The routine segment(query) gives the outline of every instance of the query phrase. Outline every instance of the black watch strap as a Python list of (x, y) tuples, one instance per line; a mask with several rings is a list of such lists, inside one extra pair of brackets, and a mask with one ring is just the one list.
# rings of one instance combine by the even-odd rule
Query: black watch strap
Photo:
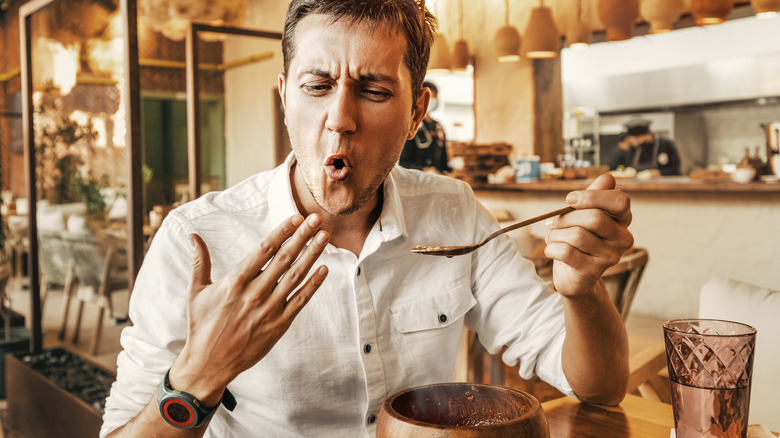
[(198, 399), (190, 394), (179, 390), (172, 389), (169, 382), (169, 369), (166, 373), (159, 386), (157, 393), (157, 399), (160, 412), (164, 420), (174, 427), (182, 429), (189, 429), (198, 427), (209, 421), (221, 403), (229, 410), (232, 411), (237, 404), (236, 400), (230, 391), (226, 388), (220, 401), (217, 405), (209, 409), (204, 408)]

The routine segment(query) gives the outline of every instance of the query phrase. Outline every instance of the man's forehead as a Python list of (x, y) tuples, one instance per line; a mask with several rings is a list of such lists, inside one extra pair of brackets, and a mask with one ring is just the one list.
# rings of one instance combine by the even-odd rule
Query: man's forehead
[[(387, 63), (392, 57), (392, 51), (400, 55), (400, 62), (405, 65), (406, 40), (404, 33), (387, 23), (372, 23), (366, 20), (355, 21), (347, 17), (336, 18), (322, 14), (311, 14), (300, 20), (296, 30), (294, 58), (298, 58), (299, 66), (304, 72), (317, 69), (325, 70), (332, 61), (331, 54), (348, 53), (354, 53), (365, 54), (366, 66), (387, 67)], [(318, 44), (326, 44), (319, 50), (309, 50)], [(377, 50), (382, 50), (385, 56), (377, 56)], [(393, 46), (399, 50), (388, 51)]]
[(301, 41), (301, 34), (311, 31), (315, 31), (333, 29), (343, 30), (347, 32), (362, 35), (368, 34), (374, 37), (389, 37), (401, 41), (406, 48), (406, 36), (400, 27), (387, 22), (380, 22), (346, 16), (340, 17), (322, 14), (309, 14), (299, 20), (295, 32), (296, 45)]

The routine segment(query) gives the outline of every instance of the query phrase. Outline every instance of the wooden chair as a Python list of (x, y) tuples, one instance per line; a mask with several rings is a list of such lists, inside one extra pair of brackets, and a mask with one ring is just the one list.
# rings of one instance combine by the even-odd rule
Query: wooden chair
[(76, 284), (74, 275), (73, 262), (68, 248), (61, 235), (61, 231), (39, 230), (38, 235), (41, 305), (42, 314), (45, 308), (45, 302), (53, 287), (63, 290), (62, 317), (60, 330), (58, 336), (60, 340), (64, 339), (71, 298)]
[(649, 256), (647, 250), (643, 248), (632, 248), (623, 255), (618, 263), (605, 271), (603, 278), (610, 297), (621, 315), (624, 321), (627, 317), (637, 289), (645, 268), (649, 260)]
[(94, 302), (98, 307), (98, 313), (95, 330), (90, 347), (90, 353), (94, 356), (97, 352), (106, 308), (110, 316), (114, 317), (111, 294), (115, 291), (128, 289), (127, 262), (126, 252), (123, 247), (105, 239), (98, 239), (91, 235), (63, 233), (64, 240), (67, 244), (73, 262), (73, 266), (78, 285), (78, 304), (76, 320), (72, 341), (77, 344), (79, 335), (84, 302)]

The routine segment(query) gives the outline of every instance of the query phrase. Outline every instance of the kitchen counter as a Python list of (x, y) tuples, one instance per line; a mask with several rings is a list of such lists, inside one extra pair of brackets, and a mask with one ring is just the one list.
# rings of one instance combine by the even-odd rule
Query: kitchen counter
[[(721, 181), (715, 182), (699, 180), (693, 180), (687, 177), (664, 177), (649, 180), (617, 179), (617, 187), (627, 192), (721, 192), (744, 193), (773, 193), (780, 194), (780, 182), (762, 182), (738, 183), (731, 181)], [(545, 180), (536, 182), (499, 184), (475, 183), (471, 184), (475, 191), (489, 190), (494, 191), (545, 192), (567, 192), (586, 188), (592, 180), (577, 179), (575, 180)]]

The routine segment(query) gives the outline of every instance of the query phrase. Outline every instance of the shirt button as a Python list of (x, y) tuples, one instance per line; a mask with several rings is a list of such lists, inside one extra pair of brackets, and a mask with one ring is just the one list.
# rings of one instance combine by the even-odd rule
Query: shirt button
[(446, 323), (448, 318), (447, 318), (446, 314), (441, 314), (440, 316), (439, 314), (439, 319), (440, 323)]
[(357, 269), (357, 276), (360, 276), (361, 272), (361, 268), (359, 266)]
[(376, 420), (376, 416), (372, 414), (373, 415), (368, 416), (367, 421), (368, 424), (373, 424)]
[(371, 352), (371, 348), (372, 348), (370, 344), (365, 344), (364, 346), (364, 350), (365, 354), (369, 354)]

